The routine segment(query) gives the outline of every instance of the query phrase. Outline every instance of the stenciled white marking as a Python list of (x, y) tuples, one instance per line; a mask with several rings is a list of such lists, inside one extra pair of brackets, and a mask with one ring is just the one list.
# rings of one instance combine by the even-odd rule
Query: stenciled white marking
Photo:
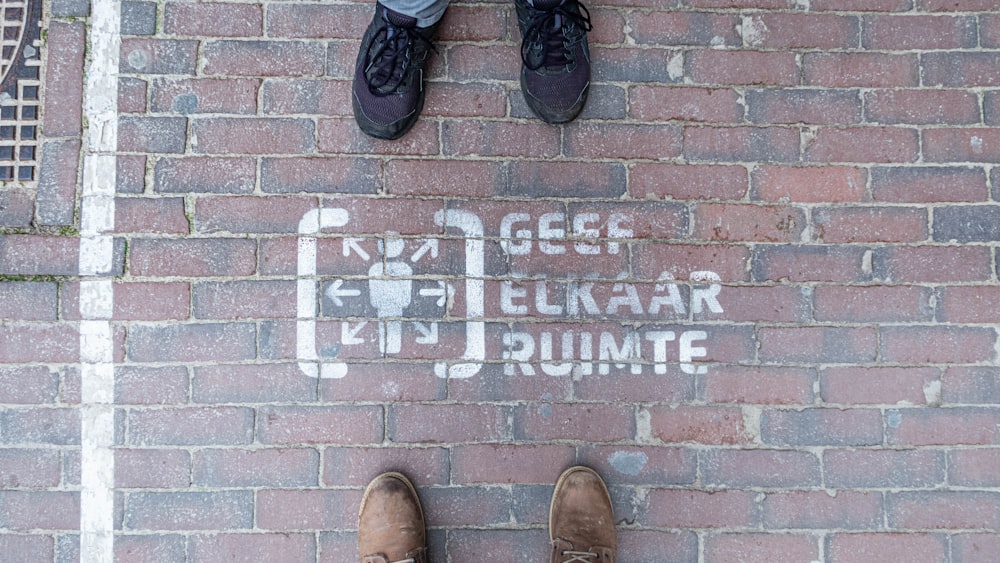
[(316, 239), (313, 235), (319, 233), (321, 229), (344, 226), (349, 220), (349, 211), (339, 208), (311, 210), (304, 215), (299, 224), (297, 267), (298, 280), (297, 285), (297, 328), (296, 335), (297, 355), (301, 371), (309, 377), (318, 378), (343, 378), (347, 372), (347, 364), (339, 363), (323, 364), (321, 371), (316, 346), (317, 289), (316, 266)]
[[(485, 312), (484, 277), (485, 267), (485, 247), (483, 237), (483, 226), (479, 217), (469, 212), (458, 210), (437, 211), (434, 218), (436, 225), (461, 229), (465, 238), (465, 279), (466, 319), (483, 319)], [(466, 348), (461, 359), (470, 361), (452, 365), (442, 362), (435, 364), (435, 374), (441, 378), (468, 378), (478, 374), (485, 359), (485, 321), (466, 321)]]
[(90, 62), (86, 75), (84, 112), (88, 126), (81, 199), (79, 262), (80, 287), (81, 441), (80, 557), (82, 563), (112, 563), (114, 556), (114, 368), (111, 318), (113, 314), (113, 275), (117, 132), (117, 71), (119, 63), (121, 9), (119, 0), (92, 0), (89, 35)]

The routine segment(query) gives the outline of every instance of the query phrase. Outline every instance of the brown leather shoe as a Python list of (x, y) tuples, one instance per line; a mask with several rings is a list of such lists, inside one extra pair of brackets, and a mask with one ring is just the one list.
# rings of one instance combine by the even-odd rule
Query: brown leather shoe
[(560, 477), (555, 487), (551, 503), (549, 521), (550, 537), (553, 547), (551, 563), (615, 563), (617, 544), (613, 510), (609, 493), (602, 479), (595, 471), (583, 466), (577, 466), (566, 470)]
[(423, 513), (415, 490), (411, 482), (400, 473), (389, 472), (376, 476), (368, 486), (361, 503), (358, 527), (358, 544), (361, 563), (427, 563), (426, 535)]

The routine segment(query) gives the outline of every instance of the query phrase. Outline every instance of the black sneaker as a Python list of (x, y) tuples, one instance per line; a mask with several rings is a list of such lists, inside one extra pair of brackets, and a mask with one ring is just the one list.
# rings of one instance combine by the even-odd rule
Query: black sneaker
[(418, 27), (416, 18), (400, 14), (377, 3), (375, 16), (364, 34), (356, 65), (352, 96), (355, 118), (362, 131), (371, 136), (384, 139), (396, 139), (406, 133), (416, 121), (424, 103), (423, 75), (429, 51), (433, 48), (431, 41), (438, 24), (424, 28)]
[(592, 27), (588, 10), (576, 0), (533, 0), (516, 0), (515, 4), (522, 38), (521, 53), (522, 58), (521, 81), (522, 91), (529, 108), (545, 122), (555, 124), (568, 122), (575, 118), (584, 107), (590, 85), (590, 57), (586, 34)]

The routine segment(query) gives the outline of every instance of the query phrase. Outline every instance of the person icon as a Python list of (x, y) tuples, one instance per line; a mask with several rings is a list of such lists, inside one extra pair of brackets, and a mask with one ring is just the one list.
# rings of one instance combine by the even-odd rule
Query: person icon
[(386, 260), (377, 262), (369, 268), (369, 299), (379, 319), (379, 349), (381, 354), (396, 354), (401, 351), (402, 339), (402, 318), (405, 308), (411, 304), (413, 291), (412, 267), (404, 261), (398, 259), (406, 248), (404, 239), (387, 237), (379, 241), (379, 250)]

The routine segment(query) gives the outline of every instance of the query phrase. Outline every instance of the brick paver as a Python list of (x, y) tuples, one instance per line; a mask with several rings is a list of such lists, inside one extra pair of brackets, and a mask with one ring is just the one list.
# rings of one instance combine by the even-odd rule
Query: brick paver
[[(115, 561), (356, 561), (356, 515), (365, 484), (381, 470), (403, 470), (416, 482), (427, 514), (432, 559), (439, 562), (546, 560), (548, 497), (561, 470), (578, 462), (598, 469), (609, 483), (619, 523), (620, 561), (918, 561), (960, 563), (994, 561), (1000, 542), (1000, 367), (998, 360), (1000, 203), (1000, 16), (988, 0), (592, 0), (594, 82), (588, 107), (577, 122), (556, 128), (532, 119), (519, 91), (516, 19), (509, 1), (461, 0), (450, 8), (428, 71), (427, 108), (415, 128), (398, 142), (373, 141), (357, 131), (348, 101), (355, 54), (373, 3), (123, 1), (111, 334), (115, 381)], [(82, 378), (81, 309), (94, 298), (80, 279), (78, 185), (88, 123), (81, 119), (88, 6), (74, 0), (52, 0), (45, 15), (43, 134), (38, 183), (0, 188), (0, 561), (80, 560)]]

